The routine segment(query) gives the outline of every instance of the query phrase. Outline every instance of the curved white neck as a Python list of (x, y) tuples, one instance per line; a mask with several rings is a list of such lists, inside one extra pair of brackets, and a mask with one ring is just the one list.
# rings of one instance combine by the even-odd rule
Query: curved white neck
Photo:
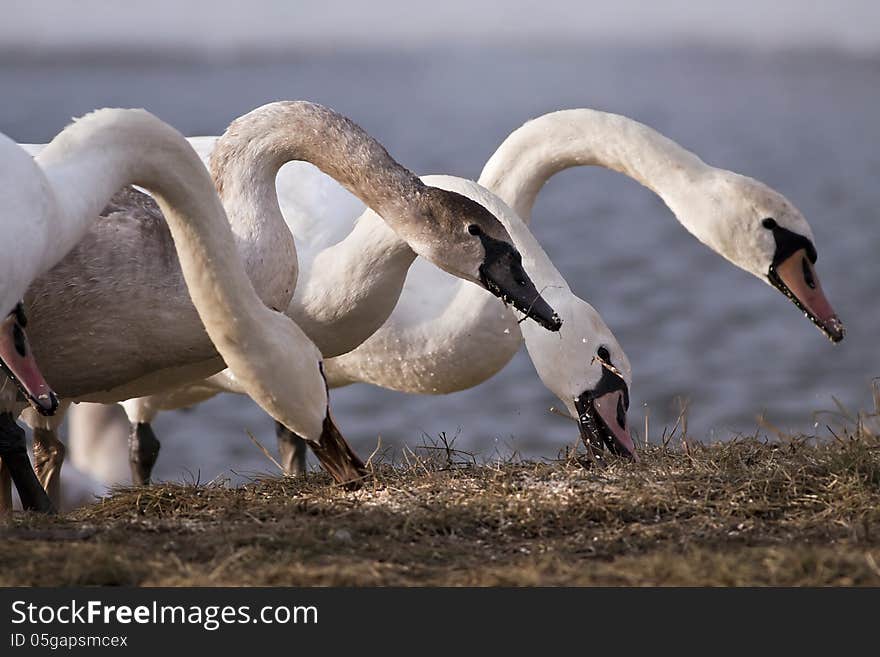
[(219, 171), (214, 171), (216, 188), (225, 190), (221, 196), (238, 250), (252, 283), (265, 305), (283, 311), (291, 300), (297, 282), (298, 266), (296, 244), (279, 206), (276, 190), (276, 177), (281, 164), (274, 166), (264, 166), (265, 157), (259, 145), (254, 148), (234, 148), (239, 135), (230, 138), (229, 133), (217, 138), (194, 138), (189, 140), (210, 167), (210, 155), (218, 144), (231, 148), (236, 155), (230, 158)]
[(509, 135), (487, 162), (479, 178), (479, 183), (494, 192), (509, 204), (525, 222), (530, 223), (533, 205), (539, 192), (548, 179), (562, 170), (577, 166), (601, 166), (627, 175), (658, 194), (677, 217), (692, 182), (709, 168), (697, 156), (647, 126), (622, 116), (588, 109), (575, 109), (550, 113), (529, 122)]
[(288, 313), (318, 346), (326, 359), (350, 351), (358, 346), (381, 326), (391, 313), (400, 295), (409, 269), (416, 257), (414, 251), (375, 212), (367, 211), (344, 239), (318, 253), (299, 281)]

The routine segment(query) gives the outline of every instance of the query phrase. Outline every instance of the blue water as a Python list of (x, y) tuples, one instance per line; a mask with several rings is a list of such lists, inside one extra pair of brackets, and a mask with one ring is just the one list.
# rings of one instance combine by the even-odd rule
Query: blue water
[[(507, 134), (529, 118), (559, 108), (593, 107), (625, 114), (653, 126), (698, 153), (704, 160), (763, 180), (795, 202), (813, 226), (819, 253), (818, 269), (826, 292), (849, 330), (843, 345), (833, 346), (777, 292), (719, 258), (688, 235), (653, 194), (620, 175), (597, 169), (572, 169), (552, 178), (535, 205), (534, 231), (575, 291), (598, 308), (630, 356), (635, 371), (630, 422), (640, 427), (649, 408), (652, 438), (675, 422), (680, 397), (689, 400), (689, 433), (707, 441), (755, 431), (760, 413), (781, 429), (813, 431), (815, 409), (833, 408), (832, 395), (854, 410), (870, 408), (869, 381), (880, 374), (878, 280), (880, 184), (880, 60), (819, 52), (768, 54), (704, 50), (462, 50), (454, 51), (298, 53), (207, 62), (179, 57), (87, 56), (40, 62), (17, 58), (0, 61), (0, 130), (20, 141), (47, 141), (73, 116), (104, 105), (144, 106), (188, 134), (220, 134), (231, 119), (266, 101), (307, 97), (348, 114), (384, 143), (399, 160), (417, 172), (476, 177), (486, 159)], [(335, 391), (332, 402), (341, 427), (359, 452), (370, 454), (380, 433), (384, 446), (421, 445), (421, 434), (459, 434), (458, 445), (486, 456), (514, 451), (533, 457), (551, 457), (576, 439), (575, 425), (547, 412), (557, 402), (538, 380), (523, 350), (501, 374), (475, 389), (443, 397), (409, 396), (359, 385)], [(272, 470), (243, 432), (250, 428), (267, 446), (273, 443), (271, 422), (247, 399), (223, 395), (192, 412), (165, 414), (156, 425), (164, 444), (156, 475), (168, 479)], [(815, 430), (826, 435), (824, 418)]]

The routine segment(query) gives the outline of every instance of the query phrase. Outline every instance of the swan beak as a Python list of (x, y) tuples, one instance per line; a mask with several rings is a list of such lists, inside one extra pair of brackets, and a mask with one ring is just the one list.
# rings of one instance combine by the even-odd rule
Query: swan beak
[(310, 443), (311, 448), (322, 466), (333, 478), (336, 482), (348, 490), (355, 490), (360, 488), (368, 473), (364, 464), (347, 443), (333, 421), (329, 408), (323, 424), (319, 443)]
[(562, 321), (553, 309), (543, 298), (523, 268), (521, 254), (505, 242), (482, 236), (483, 242), (486, 252), (486, 258), (479, 268), (480, 280), (485, 288), (506, 303), (510, 303), (518, 310), (551, 332), (559, 331), (562, 325)]
[(615, 455), (638, 462), (638, 456), (626, 422), (626, 412), (624, 407), (625, 389), (616, 389), (596, 397), (589, 392), (581, 394), (574, 402), (578, 413), (578, 424), (583, 442), (593, 456), (601, 458), (602, 451), (606, 448)]
[(32, 406), (41, 414), (47, 416), (53, 415), (58, 407), (58, 398), (48, 385), (38, 367), (24, 330), (26, 320), (21, 303), (0, 324), (0, 371), (4, 372), (16, 385)]
[(800, 249), (777, 265), (771, 266), (768, 277), (773, 285), (791, 299), (794, 304), (833, 342), (840, 342), (845, 336), (844, 326), (829, 303), (823, 291), (816, 271), (805, 249)]

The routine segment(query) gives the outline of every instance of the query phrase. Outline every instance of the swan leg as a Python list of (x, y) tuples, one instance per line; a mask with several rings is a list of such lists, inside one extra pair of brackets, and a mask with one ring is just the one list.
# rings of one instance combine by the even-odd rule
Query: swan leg
[(285, 474), (296, 476), (304, 476), (306, 472), (307, 443), (302, 437), (286, 428), (284, 425), (276, 421), (275, 423), (277, 442), (278, 448)]
[(33, 432), (34, 460), (34, 467), (37, 477), (55, 508), (60, 508), (61, 486), (61, 470), (66, 454), (66, 447), (58, 438), (55, 430), (51, 429), (35, 428)]
[(9, 472), (19, 494), (24, 510), (46, 513), (54, 513), (55, 509), (46, 492), (38, 480), (27, 453), (24, 429), (19, 427), (11, 413), (0, 413), (0, 456)]
[(11, 515), (13, 506), (11, 489), (12, 483), (11, 475), (4, 460), (0, 459), (0, 518)]
[(157, 459), (161, 445), (152, 429), (151, 422), (137, 422), (132, 424), (131, 432), (129, 438), (129, 458), (133, 484), (138, 485), (146, 485), (150, 483), (152, 470)]

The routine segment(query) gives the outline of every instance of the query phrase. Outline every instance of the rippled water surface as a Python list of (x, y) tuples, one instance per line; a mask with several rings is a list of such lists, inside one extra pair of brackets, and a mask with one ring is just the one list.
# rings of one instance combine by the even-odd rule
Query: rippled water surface
[[(487, 158), (508, 133), (529, 118), (559, 108), (592, 107), (622, 113), (649, 124), (698, 153), (704, 160), (763, 180), (793, 200), (813, 226), (819, 253), (818, 269), (828, 296), (849, 329), (845, 343), (834, 347), (777, 292), (719, 258), (685, 232), (655, 195), (620, 175), (594, 168), (569, 170), (553, 178), (538, 198), (532, 228), (575, 291), (598, 308), (630, 356), (634, 370), (631, 421), (639, 427), (649, 408), (653, 438), (676, 418), (679, 397), (690, 400), (689, 431), (712, 440), (755, 431), (759, 413), (785, 430), (811, 430), (814, 410), (833, 407), (832, 395), (853, 409), (870, 406), (869, 381), (880, 374), (878, 282), (880, 278), (880, 121), (880, 60), (823, 53), (755, 54), (703, 50), (462, 51), (455, 53), (306, 53), (214, 62), (169, 58), (145, 63), (134, 58), (93, 56), (56, 62), (0, 61), (0, 130), (20, 141), (46, 141), (72, 116), (103, 105), (145, 106), (188, 134), (219, 134), (231, 119), (266, 101), (302, 97), (327, 104), (352, 117), (383, 142), (397, 158), (415, 171), (476, 177)], [(537, 379), (524, 349), (501, 374), (475, 389), (443, 397), (408, 396), (359, 385), (334, 392), (335, 416), (360, 453), (369, 455), (381, 433), (383, 445), (422, 444), (421, 434), (459, 434), (458, 445), (490, 457), (496, 451), (550, 457), (577, 438), (574, 424), (547, 412), (556, 401)], [(273, 468), (244, 435), (247, 428), (271, 445), (272, 423), (248, 399), (225, 395), (192, 411), (164, 414), (156, 425), (164, 444), (156, 475), (167, 479), (265, 471)]]

